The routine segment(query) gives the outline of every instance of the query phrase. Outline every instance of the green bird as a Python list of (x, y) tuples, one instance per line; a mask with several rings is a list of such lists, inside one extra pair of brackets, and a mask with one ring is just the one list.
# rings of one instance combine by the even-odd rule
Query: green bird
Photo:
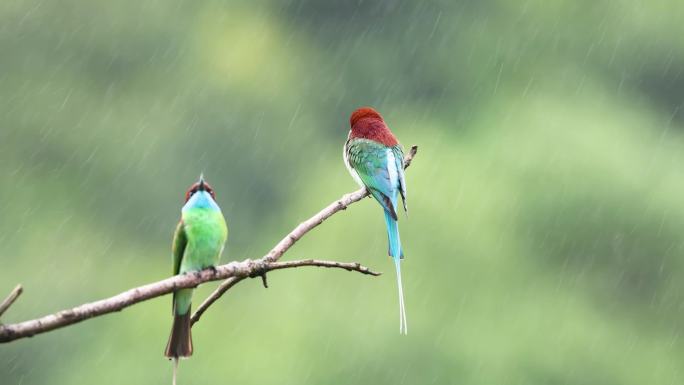
[[(185, 203), (181, 211), (181, 219), (177, 226), (172, 244), (173, 264), (173, 271), (174, 275), (200, 271), (207, 268), (213, 268), (218, 262), (225, 245), (228, 233), (226, 222), (220, 208), (215, 200), (215, 193), (211, 186), (200, 175), (200, 179), (189, 188), (185, 196)], [(165, 356), (175, 360), (176, 366), (179, 357), (188, 357), (192, 355), (193, 349), (191, 334), (191, 305), (193, 289), (181, 289), (173, 293), (173, 313), (174, 318), (171, 333), (165, 351)]]

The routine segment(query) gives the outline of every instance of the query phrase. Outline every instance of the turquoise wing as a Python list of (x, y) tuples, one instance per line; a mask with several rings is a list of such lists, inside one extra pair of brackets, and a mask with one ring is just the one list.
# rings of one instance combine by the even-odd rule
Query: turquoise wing
[(360, 179), (369, 190), (371, 194), (396, 221), (397, 217), (396, 206), (397, 196), (401, 189), (401, 181), (403, 177), (403, 167), (397, 168), (397, 162), (403, 163), (403, 155), (401, 149), (397, 146), (391, 148), (371, 140), (365, 139), (352, 139), (347, 142), (347, 159), (350, 165), (357, 173)]
[(401, 145), (397, 145), (392, 148), (392, 152), (393, 151), (397, 170), (398, 174), (399, 186), (399, 191), (401, 195), (404, 211), (408, 213), (407, 203), (406, 184), (405, 180), (404, 167), (404, 154)]

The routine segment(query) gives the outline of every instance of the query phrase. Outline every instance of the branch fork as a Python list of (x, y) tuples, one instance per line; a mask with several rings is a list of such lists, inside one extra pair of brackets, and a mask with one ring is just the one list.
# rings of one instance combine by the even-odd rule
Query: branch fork
[[(206, 310), (228, 290), (244, 279), (261, 277), (264, 287), (267, 287), (266, 273), (271, 271), (309, 266), (342, 269), (367, 275), (376, 276), (382, 274), (357, 263), (351, 263), (310, 259), (279, 262), (280, 258), (300, 239), (314, 228), (320, 225), (329, 217), (368, 196), (368, 192), (364, 187), (354, 192), (344, 195), (310, 218), (301, 223), (279, 242), (269, 253), (257, 260), (248, 259), (240, 262), (232, 262), (190, 274), (178, 275), (125, 291), (115, 296), (64, 310), (35, 319), (12, 324), (0, 325), (0, 344), (46, 332), (80, 322), (87, 319), (118, 311), (143, 301), (168, 294), (183, 288), (192, 288), (209, 281), (224, 280), (199, 306), (191, 318), (193, 325), (198, 321)], [(16, 301), (23, 289), (19, 284), (0, 305), (0, 316)], [(411, 163), (417, 151), (417, 146), (413, 146), (403, 161), (406, 169)]]

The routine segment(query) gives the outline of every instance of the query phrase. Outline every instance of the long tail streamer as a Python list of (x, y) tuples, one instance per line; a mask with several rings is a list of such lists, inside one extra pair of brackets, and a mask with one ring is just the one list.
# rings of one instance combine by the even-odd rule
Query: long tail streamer
[(177, 371), (178, 367), (179, 359), (178, 357), (174, 357), (173, 360), (173, 374), (172, 385), (176, 385)]
[(405, 306), (401, 273), (400, 264), (401, 260), (398, 258), (393, 258), (395, 263), (396, 270), (397, 276), (398, 292), (399, 296), (400, 320), (400, 334), (407, 335), (407, 324)]

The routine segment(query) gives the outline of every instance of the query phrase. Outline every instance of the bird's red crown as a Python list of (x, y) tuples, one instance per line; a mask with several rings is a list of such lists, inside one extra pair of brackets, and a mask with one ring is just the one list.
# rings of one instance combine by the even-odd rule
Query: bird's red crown
[(387, 126), (379, 112), (370, 107), (361, 107), (354, 111), (350, 117), (350, 125), (351, 127), (350, 138), (363, 138), (373, 140), (381, 143), (387, 146), (396, 146), (399, 142)]

